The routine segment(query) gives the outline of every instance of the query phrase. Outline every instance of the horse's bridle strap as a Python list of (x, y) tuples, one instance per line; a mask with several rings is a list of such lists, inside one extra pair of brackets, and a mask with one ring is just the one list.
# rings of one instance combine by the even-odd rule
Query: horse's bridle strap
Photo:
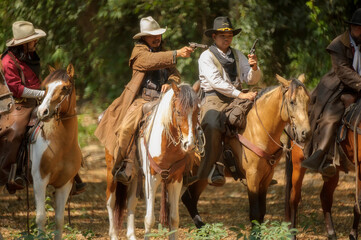
[(238, 140), (239, 140), (241, 144), (253, 152), (257, 155), (262, 158), (264, 158), (269, 161), (269, 162), (272, 166), (275, 162), (274, 161), (278, 159), (278, 158), (282, 152), (283, 148), (279, 148), (274, 154), (270, 154), (266, 152), (257, 146), (255, 145), (242, 135), (241, 134), (237, 134), (236, 136)]
[(149, 160), (150, 164), (150, 166), (157, 174), (161, 175), (161, 176), (163, 180), (167, 180), (170, 176), (174, 175), (175, 172), (178, 171), (184, 170), (186, 163), (187, 159), (186, 157), (172, 164), (170, 168), (168, 169), (163, 169), (155, 162), (153, 158), (150, 154), (149, 152), (148, 145), (145, 138), (143, 138), (145, 146), (147, 152), (147, 156)]

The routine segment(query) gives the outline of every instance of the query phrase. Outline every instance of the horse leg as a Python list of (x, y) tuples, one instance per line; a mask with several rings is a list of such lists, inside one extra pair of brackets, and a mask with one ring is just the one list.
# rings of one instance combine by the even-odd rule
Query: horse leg
[(118, 234), (119, 230), (114, 220), (114, 214), (115, 200), (116, 196), (115, 192), (111, 192), (107, 200), (106, 206), (107, 206), (109, 221), (109, 235), (111, 240), (117, 240), (118, 238)]
[[(356, 201), (354, 207), (353, 212), (353, 216), (354, 214), (352, 229), (349, 235), (349, 239), (352, 240), (357, 240), (358, 238), (358, 227), (360, 219), (360, 214), (358, 210), (358, 205)], [(358, 199), (361, 199), (361, 192), (360, 194), (361, 186), (361, 182), (359, 178), (358, 179), (357, 183), (358, 185), (358, 189), (359, 195)], [(357, 199), (356, 200), (357, 202)]]
[(329, 180), (325, 182), (324, 183), (322, 190), (320, 194), (321, 203), (323, 211), (328, 237), (330, 239), (337, 239), (336, 234), (333, 223), (331, 211), (332, 206), (333, 202), (333, 195), (338, 183), (339, 179), (339, 172), (337, 172), (333, 177), (329, 178)]
[(73, 182), (69, 180), (66, 184), (61, 187), (56, 189), (55, 192), (55, 217), (56, 229), (57, 231), (55, 237), (56, 240), (61, 240), (63, 228), (64, 220), (64, 211), (67, 200), (70, 192), (72, 188)]
[[(151, 175), (149, 168), (147, 172), (145, 175), (145, 185), (146, 205), (146, 214), (144, 220), (145, 230), (145, 234), (151, 233), (151, 229), (155, 223), (154, 208), (155, 197), (156, 191), (161, 181), (159, 174), (158, 177)], [(146, 235), (144, 239), (150, 239)]]
[(37, 226), (40, 231), (39, 234), (45, 231), (46, 213), (45, 207), (46, 189), (47, 185), (49, 181), (49, 176), (43, 179), (41, 178), (40, 173), (38, 174), (33, 172), (32, 174), (33, 178), (33, 187), (35, 199), (36, 207), (36, 222)]
[(137, 196), (136, 198), (137, 184), (137, 177), (135, 177), (132, 181), (130, 187), (129, 185), (127, 204), (127, 216), (128, 214), (127, 221), (127, 236), (128, 240), (136, 240), (135, 229), (135, 223), (134, 225), (135, 219), (135, 211), (138, 201)]
[(263, 198), (266, 198), (262, 195), (265, 193), (261, 193), (259, 185), (260, 181), (259, 176), (258, 178), (256, 169), (255, 171), (248, 170), (246, 173), (247, 185), (250, 210), (249, 217), (251, 222), (256, 219), (259, 223), (263, 222), (264, 215), (261, 214), (266, 211), (265, 210), (265, 206), (263, 206), (262, 202)]
[(198, 201), (201, 194), (207, 186), (208, 184), (207, 179), (202, 179), (189, 186), (183, 194), (181, 199), (183, 203), (186, 207), (193, 221), (197, 228), (201, 228), (204, 224), (205, 225), (200, 216), (198, 211), (197, 206)]
[(303, 180), (306, 170), (306, 168), (301, 167), (301, 162), (297, 162), (293, 161), (292, 183), (292, 187), (290, 193), (289, 205), (290, 211), (290, 215), (287, 221), (291, 221), (291, 225), (290, 226), (291, 228), (295, 228), (297, 224), (297, 214), (299, 202), (301, 201), (301, 191)]
[[(170, 229), (171, 231), (176, 230), (178, 230), (179, 224), (179, 199), (182, 187), (182, 179), (180, 182), (176, 181), (168, 186), (168, 196), (170, 207)], [(178, 239), (178, 231), (171, 235), (169, 239), (174, 240)]]

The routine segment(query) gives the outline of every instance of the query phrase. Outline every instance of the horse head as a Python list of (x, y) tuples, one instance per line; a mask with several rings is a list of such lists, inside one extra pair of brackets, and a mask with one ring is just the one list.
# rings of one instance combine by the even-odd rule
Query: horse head
[(66, 114), (75, 111), (75, 106), (72, 106), (73, 102), (75, 102), (75, 94), (71, 94), (75, 91), (73, 78), (74, 74), (74, 68), (72, 64), (69, 64), (66, 71), (62, 69), (56, 70), (50, 66), (49, 68), (51, 72), (45, 79), (43, 83), (42, 82), (42, 87), (45, 88), (45, 96), (41, 104), (38, 108), (37, 115), (40, 120), (47, 120), (55, 116), (60, 117), (60, 113)]
[(305, 78), (303, 73), (297, 79), (293, 79), (289, 81), (278, 75), (275, 76), (282, 85), (284, 97), (283, 102), (282, 115), (281, 113), (282, 120), (287, 121), (291, 126), (297, 142), (306, 142), (310, 135), (310, 125), (308, 117), (308, 108), (310, 97), (304, 84)]
[(174, 94), (172, 102), (173, 106), (172, 119), (172, 124), (178, 129), (180, 142), (182, 150), (186, 152), (194, 151), (196, 144), (196, 129), (198, 122), (199, 105), (199, 101), (197, 96), (193, 89), (188, 85), (180, 85), (179, 88), (176, 84), (172, 83), (172, 87)]

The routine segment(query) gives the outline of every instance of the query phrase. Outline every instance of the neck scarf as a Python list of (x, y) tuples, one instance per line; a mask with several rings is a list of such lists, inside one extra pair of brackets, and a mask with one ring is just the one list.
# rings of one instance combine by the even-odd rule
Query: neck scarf
[(228, 75), (232, 83), (233, 82), (236, 80), (237, 76), (237, 69), (236, 62), (234, 58), (233, 51), (228, 55), (227, 54), (227, 58), (223, 57), (220, 53), (218, 49), (215, 44), (214, 44), (209, 47), (209, 49), (214, 55), (221, 64), (225, 71)]
[(354, 49), (355, 50), (353, 59), (353, 63), (352, 65), (355, 71), (361, 76), (361, 59), (360, 46), (356, 44), (351, 35), (350, 34), (350, 39), (351, 45)]

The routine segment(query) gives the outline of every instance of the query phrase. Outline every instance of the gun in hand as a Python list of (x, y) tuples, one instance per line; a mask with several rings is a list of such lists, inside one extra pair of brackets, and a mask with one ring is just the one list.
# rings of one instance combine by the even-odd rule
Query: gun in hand
[[(258, 39), (256, 39), (255, 42), (254, 42), (252, 47), (249, 52), (250, 55), (254, 55), (256, 50), (256, 45), (258, 41)], [(252, 65), (249, 66), (253, 67), (253, 63)]]
[(206, 49), (208, 48), (208, 45), (195, 43), (196, 42), (189, 42), (189, 46), (194, 49), (198, 48), (196, 47)]

